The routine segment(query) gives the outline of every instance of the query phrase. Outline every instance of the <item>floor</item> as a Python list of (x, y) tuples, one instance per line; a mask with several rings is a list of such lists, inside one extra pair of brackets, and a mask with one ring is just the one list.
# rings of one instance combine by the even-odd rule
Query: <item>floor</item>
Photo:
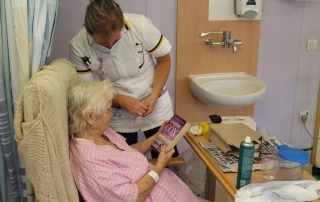
[[(194, 193), (202, 197), (206, 196), (205, 195), (205, 185), (206, 171), (205, 166), (195, 153), (194, 153), (192, 149), (190, 149), (181, 153), (181, 154), (184, 158), (186, 162), (184, 166), (179, 167), (178, 172), (176, 172), (179, 176), (191, 189)], [(232, 202), (233, 200), (229, 197), (227, 193), (217, 181), (216, 186), (216, 190), (215, 201), (220, 202)]]
[(215, 201), (220, 202), (233, 202), (232, 198), (230, 197), (229, 196), (227, 193), (217, 181), (216, 186), (216, 190)]

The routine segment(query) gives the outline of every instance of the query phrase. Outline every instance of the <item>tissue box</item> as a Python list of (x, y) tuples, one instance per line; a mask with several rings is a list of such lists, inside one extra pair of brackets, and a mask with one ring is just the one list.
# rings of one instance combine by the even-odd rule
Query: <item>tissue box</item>
[(260, 139), (261, 135), (247, 126), (241, 123), (231, 123), (229, 124), (211, 124), (209, 128), (209, 140), (222, 151), (225, 153), (230, 152), (234, 153), (239, 151), (241, 141), (243, 141), (244, 140), (246, 136), (250, 136), (253, 141), (255, 145), (255, 149), (258, 149), (261, 143)]

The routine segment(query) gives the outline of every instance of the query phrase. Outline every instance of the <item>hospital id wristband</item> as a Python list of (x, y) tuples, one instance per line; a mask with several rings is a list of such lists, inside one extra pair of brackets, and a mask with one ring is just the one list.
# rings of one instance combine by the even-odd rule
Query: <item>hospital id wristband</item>
[(152, 177), (156, 184), (157, 182), (158, 184), (158, 182), (160, 178), (157, 172), (156, 172), (152, 170), (151, 170), (146, 174), (151, 177)]

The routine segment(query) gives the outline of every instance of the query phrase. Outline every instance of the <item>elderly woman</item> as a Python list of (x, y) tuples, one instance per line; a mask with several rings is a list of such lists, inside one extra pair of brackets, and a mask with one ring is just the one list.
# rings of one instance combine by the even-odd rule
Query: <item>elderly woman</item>
[(112, 116), (113, 112), (111, 107), (113, 95), (111, 86), (108, 81), (100, 81), (92, 80), (90, 81), (81, 81), (70, 89), (69, 94), (69, 104), (68, 108), (70, 133), (71, 138), (70, 143), (70, 159), (71, 167), (74, 179), (79, 190), (85, 201), (197, 201), (201, 200), (193, 194), (191, 190), (172, 172), (165, 168), (168, 161), (174, 152), (174, 150), (166, 151), (162, 149), (155, 165), (149, 164), (144, 154), (151, 150), (151, 145), (157, 135), (151, 137), (142, 142), (129, 146), (123, 137), (107, 126)]

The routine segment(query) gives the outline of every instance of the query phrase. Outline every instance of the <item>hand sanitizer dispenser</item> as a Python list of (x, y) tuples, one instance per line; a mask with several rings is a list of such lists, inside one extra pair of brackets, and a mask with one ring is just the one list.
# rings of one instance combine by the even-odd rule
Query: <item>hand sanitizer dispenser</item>
[(257, 15), (261, 12), (261, 0), (235, 0), (235, 11), (236, 15), (243, 18), (254, 19), (258, 16)]

